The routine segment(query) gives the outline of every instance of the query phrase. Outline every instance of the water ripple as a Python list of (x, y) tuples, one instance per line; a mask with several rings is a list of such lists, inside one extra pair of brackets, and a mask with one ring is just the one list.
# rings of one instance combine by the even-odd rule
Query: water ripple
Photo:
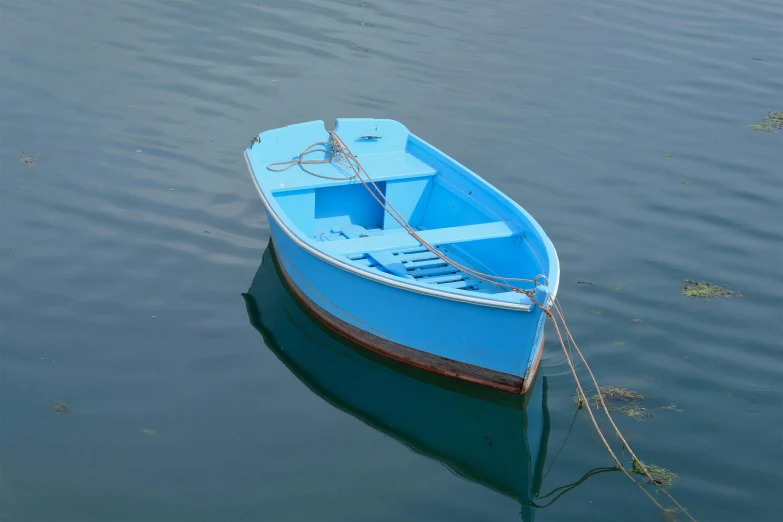
[[(241, 298), (260, 262), (270, 229), (240, 153), (259, 131), (300, 121), (351, 116), (393, 117), (477, 172), (532, 212), (554, 240), (563, 266), (561, 296), (571, 328), (602, 383), (635, 388), (662, 405), (674, 402), (685, 411), (621, 425), (649, 460), (679, 472), (677, 494), (701, 520), (768, 519), (776, 512), (781, 469), (754, 466), (779, 449), (780, 311), (783, 135), (748, 129), (780, 104), (783, 87), (783, 8), (777, 0), (548, 2), (372, 2), (367, 8), (352, 0), (231, 2), (18, 2), (0, 0), (0, 377), (0, 414), (15, 421), (0, 431), (0, 459), (20, 520), (51, 519), (38, 494), (50, 490), (60, 520), (158, 519), (176, 511), (193, 520), (268, 518), (279, 520), (355, 517), (361, 512), (416, 519), (519, 520), (519, 506), (460, 478), (322, 403), (260, 345)], [(619, 477), (582, 485), (549, 510), (549, 518), (610, 517), (628, 511), (653, 520)], [(573, 383), (553, 331), (549, 331), (541, 370), (550, 380), (551, 445), (564, 439), (573, 414)], [(558, 486), (606, 459), (582, 418), (547, 482)], [(683, 279), (710, 280), (742, 293), (743, 298), (705, 302), (679, 296)], [(46, 417), (53, 403), (66, 400), (76, 404), (72, 418)], [(293, 502), (308, 491), (325, 491), (316, 502)], [(22, 153), (36, 155), (35, 166), (18, 161)], [(394, 475), (377, 485), (378, 468)], [(84, 466), (84, 455), (103, 466)], [(139, 431), (157, 427), (154, 438)]]

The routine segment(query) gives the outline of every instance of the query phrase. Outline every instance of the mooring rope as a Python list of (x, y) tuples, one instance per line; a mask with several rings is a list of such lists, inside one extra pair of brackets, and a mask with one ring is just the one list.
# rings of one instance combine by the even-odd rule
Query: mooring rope
[[(555, 297), (553, 306), (566, 332), (567, 337), (572, 344), (589, 373), (602, 406), (616, 434), (641, 470), (648, 480), (667, 496), (691, 521), (696, 522), (695, 518), (677, 502), (671, 494), (661, 485), (656, 482), (642, 462), (636, 455), (615, 424), (605, 403), (599, 386), (585, 358), (576, 343), (567, 326), (559, 301)], [(567, 350), (558, 325), (558, 320), (549, 309), (541, 309), (552, 319), (557, 335), (576, 384), (579, 395), (583, 401), (597, 433), (620, 470), (644, 492), (657, 507), (663, 511), (667, 511), (640, 483), (632, 477), (619, 460), (607, 441), (600, 428), (589, 404), (589, 400), (583, 389), (572, 360)]]
[[(402, 227), (425, 248), (446, 263), (474, 278), (512, 291), (524, 294), (551, 319), (576, 385), (578, 393), (585, 405), (595, 430), (618, 468), (647, 495), (654, 504), (662, 511), (667, 511), (625, 468), (606, 439), (590, 407), (588, 398), (579, 380), (570, 350), (573, 347), (589, 374), (602, 407), (615, 433), (649, 482), (665, 494), (692, 522), (696, 522), (695, 518), (683, 508), (665, 488), (654, 479), (640, 459), (636, 455), (617, 427), (603, 399), (603, 395), (592, 371), (567, 326), (562, 309), (557, 298), (548, 294), (544, 305), (535, 299), (535, 290), (519, 288), (506, 282), (511, 281), (531, 283), (538, 287), (540, 277), (548, 283), (545, 275), (541, 274), (532, 279), (505, 277), (484, 273), (458, 263), (450, 259), (420, 236), (386, 197), (347, 146), (334, 131), (329, 131), (331, 141), (316, 143), (307, 148), (295, 160), (271, 163), (266, 167), (273, 172), (282, 172), (297, 164), (308, 174), (327, 179), (342, 180), (359, 179), (378, 204)], [(315, 173), (305, 168), (305, 164), (325, 164), (334, 161), (350, 168), (353, 174), (347, 177), (332, 177)], [(305, 160), (304, 155), (318, 151), (327, 153), (329, 157), (322, 160)], [(567, 348), (557, 321), (562, 323), (568, 344)], [(272, 165), (286, 165), (281, 169), (272, 169)], [(555, 310), (557, 317), (552, 313), (551, 308)]]

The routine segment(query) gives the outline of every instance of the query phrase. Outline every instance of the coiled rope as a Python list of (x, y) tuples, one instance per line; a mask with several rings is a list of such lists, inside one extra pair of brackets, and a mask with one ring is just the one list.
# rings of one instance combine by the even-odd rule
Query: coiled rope
[[(560, 322), (565, 332), (569, 347), (573, 347), (587, 370), (601, 405), (615, 433), (647, 479), (668, 497), (674, 505), (692, 521), (696, 522), (695, 518), (661, 485), (656, 482), (640, 459), (636, 455), (616, 425), (604, 400), (603, 395), (591, 369), (567, 326), (562, 308), (557, 298), (548, 294), (544, 304), (540, 303), (535, 299), (535, 291), (514, 286), (508, 282), (529, 283), (539, 287), (539, 279), (543, 278), (545, 287), (549, 283), (544, 274), (539, 274), (533, 279), (505, 277), (484, 273), (462, 265), (450, 259), (420, 236), (416, 232), (402, 215), (386, 197), (347, 146), (334, 131), (329, 131), (331, 141), (315, 143), (306, 149), (296, 158), (290, 161), (270, 163), (267, 167), (272, 172), (282, 172), (298, 164), (307, 173), (320, 178), (339, 180), (359, 179), (371, 195), (392, 218), (425, 248), (449, 265), (478, 280), (527, 295), (533, 303), (552, 319), (560, 344), (574, 379), (579, 396), (586, 405), (592, 424), (615, 464), (661, 511), (668, 511), (624, 467), (606, 439), (589, 405), (589, 400), (578, 377), (572, 355), (569, 351), (560, 329)], [(304, 165), (326, 163), (336, 162), (350, 169), (352, 173), (345, 177), (332, 177), (316, 173), (306, 169)], [(327, 158), (320, 160), (306, 160), (304, 156), (314, 152), (322, 152), (327, 154)], [(286, 165), (281, 169), (273, 169), (274, 165)]]
[[(333, 162), (337, 153), (337, 149), (333, 146), (331, 142), (316, 142), (299, 154), (297, 158), (289, 161), (274, 162), (267, 165), (267, 169), (273, 172), (283, 172), (289, 169), (295, 165), (299, 165), (303, 171), (313, 176), (331, 180), (348, 180), (353, 179), (356, 175), (345, 177), (337, 177), (320, 174), (307, 169), (305, 165), (327, 164)], [(317, 152), (327, 153), (327, 157), (323, 159), (313, 159), (307, 160), (304, 156)], [(271, 168), (278, 165), (284, 166), (281, 168)]]

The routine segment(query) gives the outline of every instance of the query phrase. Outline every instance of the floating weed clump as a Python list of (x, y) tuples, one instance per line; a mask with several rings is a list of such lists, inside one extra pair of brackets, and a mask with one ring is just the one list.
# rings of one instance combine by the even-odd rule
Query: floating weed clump
[[(611, 386), (603, 386), (598, 388), (605, 399), (617, 399), (627, 401), (631, 401), (640, 400), (644, 398), (641, 394), (626, 388), (622, 388)], [(596, 402), (600, 400), (597, 394), (590, 399)]]
[(625, 342), (617, 341), (613, 343), (615, 344), (614, 345), (619, 348), (623, 348), (625, 344)]
[[(643, 407), (639, 406), (635, 401), (645, 399), (643, 395), (629, 389), (611, 386), (604, 386), (599, 388), (609, 411), (630, 417), (642, 423), (644, 418), (648, 418), (653, 416), (653, 412)], [(599, 394), (594, 394), (590, 399), (597, 410), (600, 402)]]
[(683, 287), (681, 291), (681, 295), (686, 297), (707, 299), (714, 298), (722, 298), (741, 297), (741, 294), (724, 288), (724, 287), (707, 282), (700, 282), (688, 279), (685, 279)]
[(627, 405), (629, 406), (611, 407), (608, 410), (612, 413), (618, 413), (630, 417), (639, 422), (643, 422), (643, 419), (653, 417), (653, 412), (648, 411), (644, 408), (633, 405)]
[(639, 422), (643, 422), (645, 418), (652, 418), (656, 410), (667, 410), (679, 412), (683, 412), (683, 410), (677, 408), (674, 404), (650, 410), (640, 406), (634, 402), (629, 403), (629, 404), (621, 406), (609, 406), (609, 411), (612, 413), (618, 413), (629, 417)]
[(644, 321), (640, 318), (635, 318), (634, 317), (633, 322), (637, 324), (642, 324), (643, 322)]
[(680, 184), (689, 185), (693, 184), (693, 181), (692, 181), (685, 179), (679, 179), (678, 181)]
[(749, 128), (767, 132), (774, 132), (783, 129), (783, 112), (771, 110), (766, 110), (765, 116), (760, 124), (754, 124), (748, 125)]
[(778, 130), (783, 129), (783, 112), (778, 111), (768, 110), (766, 114), (766, 119), (772, 127)]
[(67, 414), (71, 413), (72, 409), (67, 403), (61, 402), (60, 403), (56, 403), (52, 408), (53, 411), (57, 413), (63, 414)]
[(156, 434), (156, 430), (154, 429), (142, 429), (141, 431), (145, 434), (149, 436), (153, 436)]
[(594, 310), (590, 310), (589, 313), (595, 315), (602, 315), (603, 311), (599, 309), (592, 309)]
[(29, 166), (35, 166), (37, 162), (38, 158), (41, 154), (24, 154), (24, 151), (18, 158), (20, 162), (27, 164)]
[(644, 482), (651, 483), (668, 489), (679, 478), (678, 475), (664, 468), (654, 465), (649, 465), (645, 466), (652, 480), (646, 477), (638, 461), (634, 460), (632, 463), (632, 467), (631, 472), (645, 477)]

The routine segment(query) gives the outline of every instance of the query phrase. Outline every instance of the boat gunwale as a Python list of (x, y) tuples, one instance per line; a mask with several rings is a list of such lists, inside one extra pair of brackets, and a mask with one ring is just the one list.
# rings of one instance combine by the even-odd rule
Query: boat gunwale
[[(522, 312), (532, 312), (536, 306), (531, 302), (518, 303), (489, 298), (484, 298), (468, 295), (457, 289), (440, 290), (427, 287), (391, 274), (375, 274), (338, 257), (332, 256), (315, 247), (294, 231), (288, 223), (287, 217), (280, 216), (265, 194), (254, 171), (248, 155), (249, 146), (244, 153), (245, 161), (256, 188), (268, 213), (293, 242), (308, 253), (331, 265), (355, 275), (389, 286), (429, 296), (476, 305)], [(549, 259), (549, 272), (547, 276), (549, 295), (555, 298), (559, 285), (559, 260), (551, 241), (536, 220), (516, 202), (475, 173), (449, 156), (417, 136), (409, 132), (408, 139), (415, 142), (419, 146), (429, 147), (441, 155), (442, 160), (452, 164), (460, 175), (467, 177), (505, 202), (529, 222), (533, 230), (539, 237)], [(554, 286), (548, 285), (554, 279)], [(272, 197), (271, 187), (266, 187), (270, 192)]]

